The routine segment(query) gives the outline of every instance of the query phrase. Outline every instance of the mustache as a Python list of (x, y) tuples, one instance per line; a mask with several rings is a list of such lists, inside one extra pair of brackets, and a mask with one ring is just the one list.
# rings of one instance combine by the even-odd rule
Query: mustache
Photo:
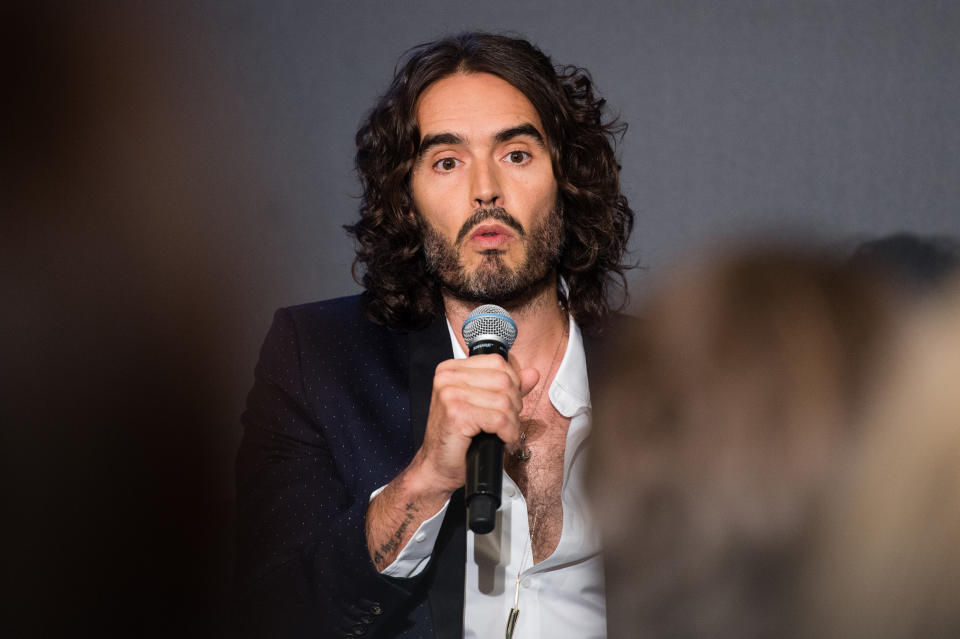
[(494, 207), (492, 208), (482, 208), (478, 209), (466, 219), (456, 237), (455, 244), (459, 245), (474, 227), (483, 222), (492, 219), (503, 223), (517, 232), (520, 237), (524, 237), (526, 233), (522, 225), (502, 207)]

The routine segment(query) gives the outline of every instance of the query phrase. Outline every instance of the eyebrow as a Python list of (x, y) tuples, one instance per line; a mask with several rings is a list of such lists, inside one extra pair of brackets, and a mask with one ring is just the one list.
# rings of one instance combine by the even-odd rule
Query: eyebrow
[(421, 141), (417, 153), (417, 157), (422, 157), (432, 147), (440, 145), (459, 145), (465, 143), (464, 139), (458, 135), (451, 133), (439, 133), (425, 136)]
[[(496, 133), (494, 137), (494, 142), (500, 144), (521, 136), (531, 137), (540, 147), (545, 148), (543, 136), (532, 124), (526, 123), (521, 125), (502, 130)], [(421, 141), (417, 153), (418, 158), (424, 156), (430, 148), (441, 145), (458, 145), (465, 144), (465, 139), (456, 134), (448, 132), (433, 134), (428, 134)]]
[(517, 137), (526, 136), (533, 138), (540, 147), (545, 147), (543, 136), (532, 124), (526, 123), (521, 125), (503, 130), (497, 133), (494, 138), (495, 142), (499, 144), (510, 140)]

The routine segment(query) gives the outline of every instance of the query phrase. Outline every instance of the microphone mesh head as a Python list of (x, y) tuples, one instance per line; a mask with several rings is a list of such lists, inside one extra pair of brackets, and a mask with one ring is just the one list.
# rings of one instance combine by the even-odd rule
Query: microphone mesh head
[(468, 349), (476, 342), (484, 340), (492, 340), (497, 341), (505, 345), (506, 349), (511, 348), (517, 336), (517, 328), (509, 313), (499, 305), (487, 304), (476, 308), (469, 314), (462, 327), (462, 334), (467, 345)]

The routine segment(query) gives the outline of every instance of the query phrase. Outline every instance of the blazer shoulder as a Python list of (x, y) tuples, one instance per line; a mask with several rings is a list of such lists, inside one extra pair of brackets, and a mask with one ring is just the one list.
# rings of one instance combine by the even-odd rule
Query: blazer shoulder
[(272, 331), (279, 330), (285, 338), (283, 348), (295, 348), (302, 373), (310, 380), (322, 380), (322, 384), (332, 384), (346, 394), (356, 391), (361, 382), (375, 384), (376, 380), (389, 378), (399, 387), (406, 376), (409, 349), (407, 335), (374, 323), (363, 312), (360, 305), (361, 295), (354, 295), (281, 308), (277, 311)]
[(277, 312), (278, 316), (287, 315), (299, 334), (310, 334), (321, 336), (326, 332), (333, 336), (355, 335), (358, 339), (381, 341), (394, 341), (404, 334), (373, 322), (364, 313), (361, 306), (362, 295), (347, 296), (312, 302), (280, 308)]
[(360, 304), (361, 295), (353, 295), (310, 302), (284, 307), (278, 310), (279, 313), (287, 313), (295, 323), (310, 323), (314, 324), (333, 323), (341, 324), (346, 323), (352, 324), (363, 320), (371, 324), (361, 311)]

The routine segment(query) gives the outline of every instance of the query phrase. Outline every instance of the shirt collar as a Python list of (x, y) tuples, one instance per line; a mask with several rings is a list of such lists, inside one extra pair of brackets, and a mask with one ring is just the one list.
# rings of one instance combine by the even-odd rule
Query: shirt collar
[[(567, 346), (563, 357), (548, 393), (551, 402), (560, 414), (569, 418), (581, 411), (591, 407), (586, 361), (581, 330), (571, 315), (570, 315)], [(466, 353), (462, 350), (448, 318), (447, 325), (455, 359), (466, 358)]]

